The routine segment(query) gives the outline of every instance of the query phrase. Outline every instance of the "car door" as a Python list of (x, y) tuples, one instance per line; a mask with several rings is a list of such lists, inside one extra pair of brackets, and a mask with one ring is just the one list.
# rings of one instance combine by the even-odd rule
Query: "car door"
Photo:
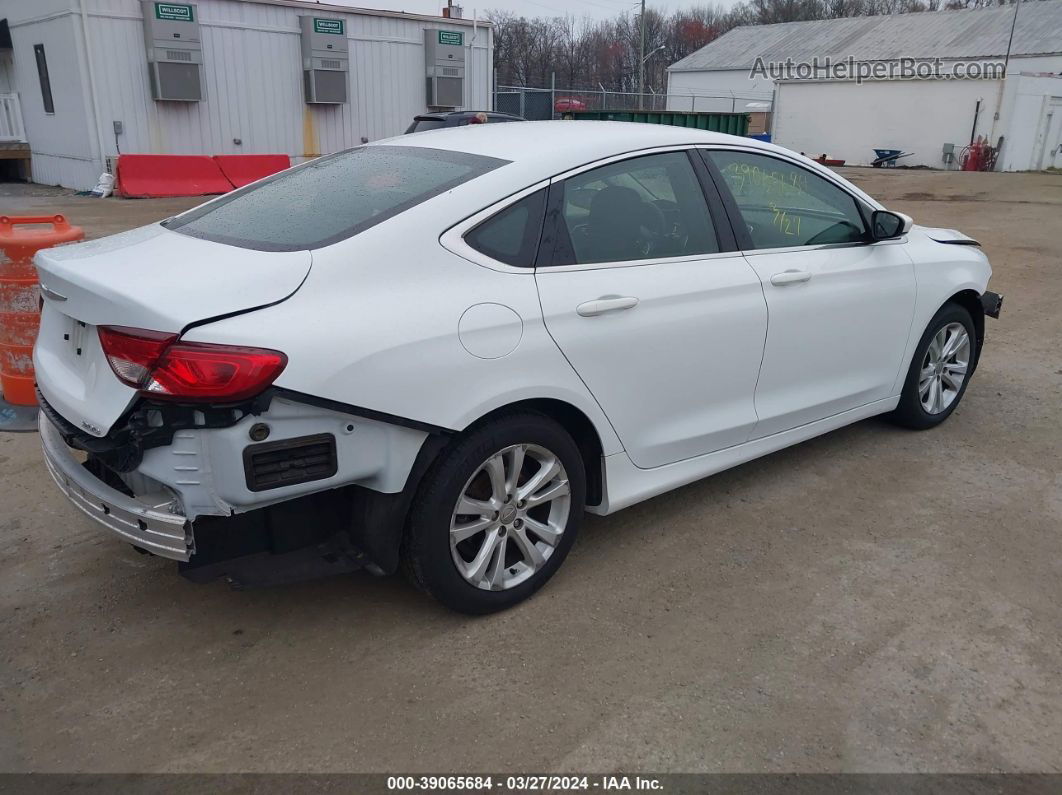
[(761, 280), (768, 307), (769, 329), (754, 401), (759, 421), (751, 438), (761, 438), (889, 397), (901, 363), (913, 315), (916, 287), (912, 260), (907, 254), (904, 240), (872, 242), (867, 234), (865, 212), (858, 199), (834, 181), (781, 156), (736, 149), (701, 149), (722, 191), (742, 250)]
[(681, 149), (611, 159), (552, 180), (536, 278), (546, 327), (608, 417), (636, 467), (656, 467), (744, 442), (756, 424), (754, 392), (766, 335), (767, 313), (759, 278), (735, 248), (732, 233), (707, 171), (693, 153)]

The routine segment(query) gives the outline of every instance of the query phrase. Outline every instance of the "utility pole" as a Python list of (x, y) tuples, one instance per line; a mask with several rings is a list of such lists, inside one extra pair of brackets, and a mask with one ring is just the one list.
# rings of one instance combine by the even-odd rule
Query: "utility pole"
[(999, 87), (997, 95), (996, 106), (993, 116), (988, 139), (990, 143), (994, 138), (996, 123), (1000, 118), (1004, 95), (1004, 88), (1007, 75), (1009, 71), (1009, 63), (1013, 41), (1021, 0), (1015, 0), (1014, 5), (1014, 10), (1004, 63), (1004, 72), (999, 82)]
[(639, 110), (642, 107), (644, 90), (645, 41), (645, 0), (641, 0), (640, 23), (639, 73), (638, 89), (639, 91)]
[[(1009, 62), (1016, 24), (1018, 17), (1018, 13), (1020, 6), (1020, 0), (1015, 0), (1014, 7), (1015, 5), (1014, 14), (1012, 20), (1012, 25), (1010, 31), (1004, 65), (1004, 75), (1009, 67)], [(644, 0), (643, 1), (643, 8), (644, 6)]]

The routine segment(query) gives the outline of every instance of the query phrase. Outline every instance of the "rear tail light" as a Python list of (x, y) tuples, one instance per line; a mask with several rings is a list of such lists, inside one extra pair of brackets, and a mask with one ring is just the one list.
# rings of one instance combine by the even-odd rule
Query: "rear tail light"
[(144, 384), (167, 347), (176, 341), (178, 335), (123, 327), (111, 327), (101, 326), (98, 330), (102, 348), (113, 371), (122, 382), (134, 388), (139, 388)]
[(276, 350), (192, 342), (177, 342), (178, 335), (139, 329), (101, 326), (98, 330), (102, 347), (113, 371), (122, 382), (154, 398), (187, 401), (238, 401), (254, 396), (270, 385), (283, 370), (287, 362), (286, 355)]

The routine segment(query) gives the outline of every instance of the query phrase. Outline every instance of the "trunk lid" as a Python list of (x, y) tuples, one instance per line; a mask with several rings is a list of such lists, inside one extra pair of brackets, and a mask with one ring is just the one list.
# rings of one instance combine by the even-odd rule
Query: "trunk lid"
[(310, 270), (311, 256), (309, 251), (269, 252), (249, 250), (171, 232), (157, 224), (86, 243), (43, 250), (35, 259), (45, 300), (34, 358), (38, 386), (46, 400), (67, 420), (95, 436), (104, 436), (133, 400), (137, 391), (121, 383), (111, 370), (98, 339), (97, 325), (113, 325), (178, 333), (201, 321), (245, 312), (285, 300), (298, 290)]

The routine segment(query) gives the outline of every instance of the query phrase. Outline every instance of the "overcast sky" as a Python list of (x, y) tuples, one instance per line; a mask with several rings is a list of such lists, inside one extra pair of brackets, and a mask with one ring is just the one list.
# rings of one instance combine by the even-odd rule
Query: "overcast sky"
[[(626, 11), (632, 12), (641, 4), (632, 0), (476, 0), (461, 0), (465, 19), (471, 19), (474, 13), (481, 18), (488, 9), (505, 9), (526, 17), (541, 16), (549, 17), (558, 16), (592, 17), (598, 19), (616, 16)], [(437, 0), (326, 0), (332, 4), (371, 8), (376, 8), (422, 14), (441, 15), (441, 7), (446, 4)], [(738, 0), (671, 0), (667, 3), (651, 0), (646, 0), (649, 6), (665, 13), (678, 8), (715, 2), (724, 7), (734, 6)]]

